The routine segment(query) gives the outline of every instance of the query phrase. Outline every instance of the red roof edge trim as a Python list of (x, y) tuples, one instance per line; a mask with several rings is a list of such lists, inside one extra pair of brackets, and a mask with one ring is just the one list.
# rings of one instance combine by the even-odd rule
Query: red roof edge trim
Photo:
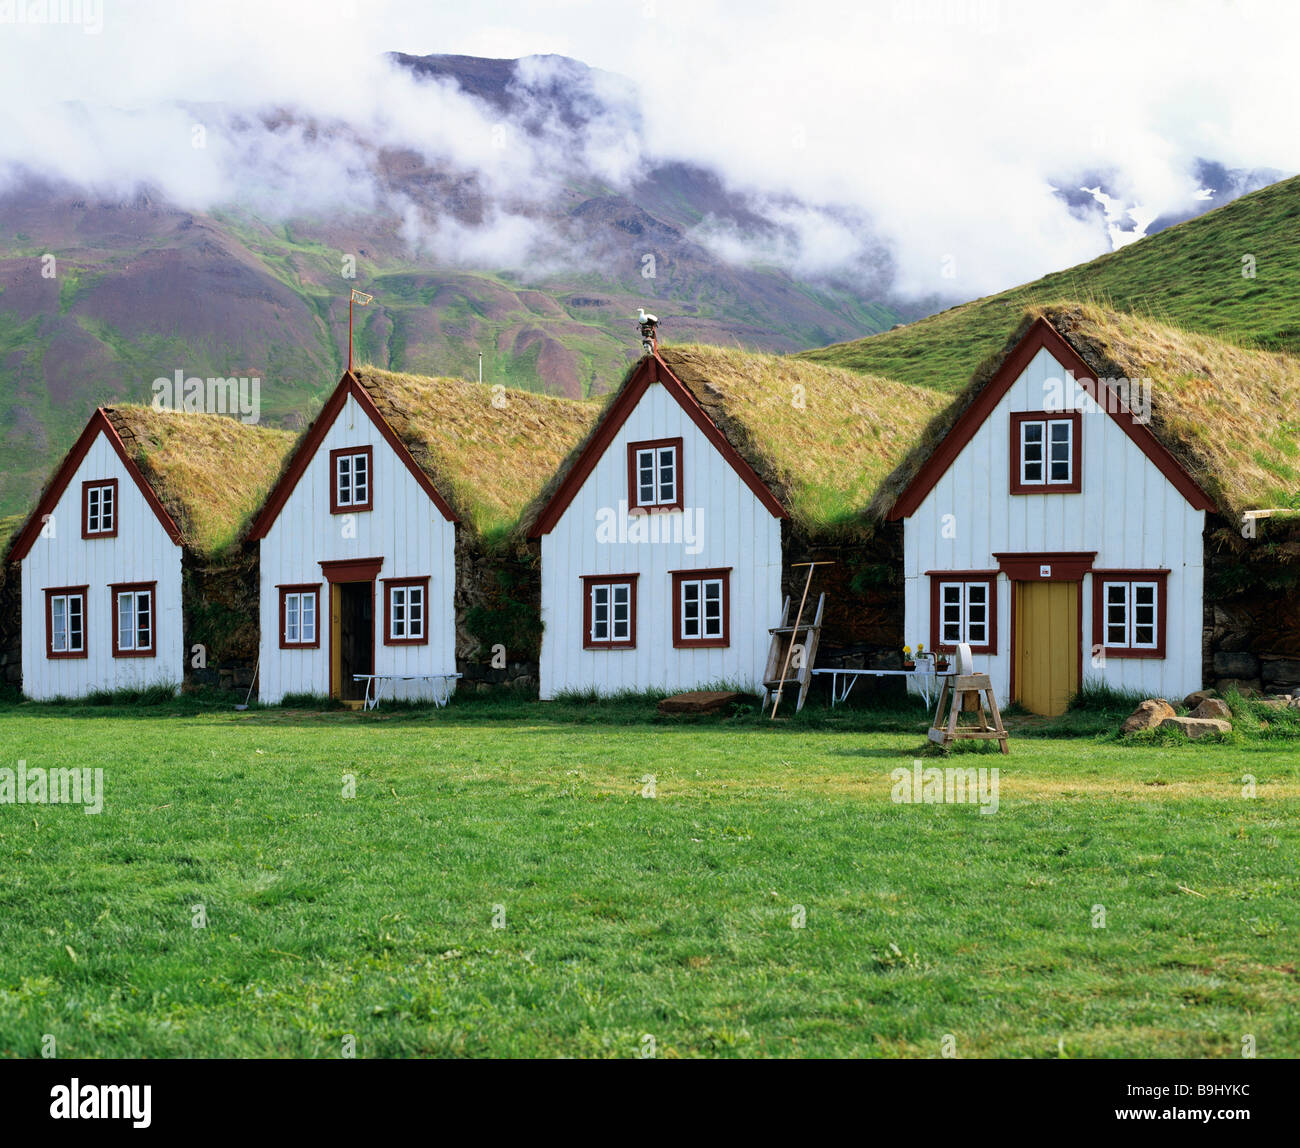
[(788, 518), (788, 512), (751, 466), (734, 448), (691, 392), (676, 376), (660, 356), (656, 353), (644, 357), (602, 418), (596, 430), (554, 494), (538, 514), (528, 533), (529, 539), (535, 539), (553, 529), (652, 383), (660, 382), (773, 517)]

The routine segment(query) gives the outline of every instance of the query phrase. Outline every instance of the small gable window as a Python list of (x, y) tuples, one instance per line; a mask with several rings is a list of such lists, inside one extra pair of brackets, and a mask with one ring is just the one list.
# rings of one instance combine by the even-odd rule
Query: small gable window
[(114, 624), (113, 637), (113, 653), (115, 657), (139, 657), (154, 656), (156, 652), (155, 582), (145, 583), (119, 584), (111, 586)]
[(337, 514), (371, 510), (373, 505), (373, 447), (368, 446), (359, 448), (346, 448), (330, 451), (331, 476), (331, 512)]
[(82, 486), (82, 538), (116, 537), (118, 518), (118, 479), (87, 481)]
[(928, 572), (931, 585), (931, 623), (930, 646), (933, 651), (953, 653), (959, 644), (969, 644), (973, 653), (996, 653), (996, 572), (933, 572)]
[(428, 576), (417, 578), (385, 579), (385, 645), (405, 645), (428, 644), (427, 615), (429, 580)]
[(679, 509), (683, 508), (682, 481), (682, 437), (643, 442), (629, 443), (628, 450), (629, 487), (628, 505), (630, 510), (640, 509), (645, 511)]
[(320, 592), (318, 584), (280, 586), (280, 648), (319, 648), (319, 602)]
[(1076, 411), (1060, 413), (1038, 412), (1016, 412), (1011, 415), (1011, 493), (1076, 493), (1081, 490), (1079, 448), (1082, 416)]
[(86, 634), (86, 598), (88, 586), (46, 589), (47, 657), (52, 658), (83, 658), (87, 657)]
[(1093, 645), (1107, 656), (1163, 658), (1165, 654), (1166, 585), (1168, 571), (1103, 571), (1093, 570)]
[(706, 647), (727, 647), (729, 643), (729, 569), (673, 572), (672, 576), (674, 601), (674, 647), (679, 648)]
[(637, 574), (606, 576), (587, 576), (583, 578), (584, 608), (584, 649), (630, 649), (636, 646), (636, 604)]

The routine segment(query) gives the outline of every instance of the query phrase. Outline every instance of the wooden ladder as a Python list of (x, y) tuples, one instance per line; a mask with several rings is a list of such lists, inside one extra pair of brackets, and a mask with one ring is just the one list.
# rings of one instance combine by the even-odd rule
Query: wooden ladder
[[(770, 700), (772, 706), (771, 718), (775, 719), (786, 687), (798, 685), (799, 689), (795, 712), (801, 711), (810, 686), (823, 617), (825, 593), (820, 593), (813, 621), (804, 624), (803, 615), (815, 567), (834, 563), (828, 562), (794, 563), (795, 568), (804, 566), (809, 569), (803, 593), (792, 624), (790, 620), (791, 601), (788, 595), (784, 601), (780, 625), (769, 629), (771, 641), (763, 683), (765, 692), (761, 712), (765, 712)], [(795, 648), (802, 646), (802, 652), (791, 673), (790, 665)]]

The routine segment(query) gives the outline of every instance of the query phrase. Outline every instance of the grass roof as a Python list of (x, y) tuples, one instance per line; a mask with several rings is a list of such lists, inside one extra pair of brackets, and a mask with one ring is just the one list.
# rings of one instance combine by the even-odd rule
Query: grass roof
[(1137, 316), (1120, 314), (1087, 304), (1059, 303), (1029, 308), (1003, 348), (982, 363), (961, 393), (926, 428), (914, 450), (881, 487), (871, 512), (883, 515), (1038, 316), (1045, 317), (1070, 343), (1099, 378), (1151, 379), (1151, 430), (1228, 517), (1237, 518), (1245, 509), (1294, 506), (1300, 498), (1300, 360), (1292, 355), (1251, 349)]
[(154, 409), (149, 406), (125, 405), (105, 409), (107, 415), (123, 441), (128, 455), (139, 467), (167, 511), (179, 525), (185, 547), (205, 557), (215, 557), (239, 540), (267, 495), (296, 438), (292, 432), (247, 424), (231, 417)]
[(353, 372), (421, 467), (430, 476), (463, 522), (489, 544), (504, 540), (576, 443), (584, 437), (602, 409), (598, 402), (567, 399), (511, 389), (495, 392), (489, 387), (471, 380), (417, 376), (362, 366)]
[[(827, 537), (861, 532), (866, 523), (862, 515), (880, 484), (898, 465), (924, 428), (945, 404), (946, 398), (924, 388), (786, 357), (737, 349), (695, 345), (660, 346), (660, 356), (708, 413), (734, 448), (744, 457), (787, 508), (796, 527), (812, 536)], [(556, 490), (586, 443), (579, 443), (539, 497), (533, 516)], [(629, 382), (637, 367), (634, 363), (615, 395)]]

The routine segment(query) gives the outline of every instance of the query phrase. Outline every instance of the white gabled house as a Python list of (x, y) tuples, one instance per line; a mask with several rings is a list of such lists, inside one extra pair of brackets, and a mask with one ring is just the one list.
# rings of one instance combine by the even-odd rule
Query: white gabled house
[(313, 425), (306, 431), (248, 534), (259, 545), (261, 638), (258, 697), (269, 704), (296, 692), (359, 701), (367, 686), (357, 675), (385, 675), (384, 697), (425, 697), (450, 685), (431, 678), (455, 673), (456, 516), (435, 482), (377, 404), (382, 383), (364, 385), (356, 373), (345, 373)]
[[(81, 697), (91, 693), (162, 686), (180, 688), (190, 661), (186, 630), (191, 604), (185, 601), (184, 572), (195, 564), (208, 568), (217, 553), (234, 541), (249, 510), (261, 501), (292, 436), (222, 417), (124, 406), (97, 410), (43, 492), (37, 506), (11, 544), (9, 559), (21, 570), (22, 658), (23, 691), (29, 698)], [(212, 457), (228, 457), (231, 471), (215, 476), (205, 472)]]
[(1095, 682), (1179, 700), (1202, 685), (1203, 532), (1214, 503), (1149, 426), (1142, 380), (1098, 379), (1076, 349), (1052, 324), (1039, 316), (977, 391), (956, 402), (949, 427), (897, 497), (888, 517), (904, 521), (905, 639), (948, 654), (965, 642), (989, 672), (1001, 701), (1018, 700), (1034, 713), (1059, 714), (1082, 683)]
[(560, 471), (528, 534), (540, 542), (542, 638), (539, 673), (542, 700), (567, 692), (676, 691), (723, 683), (754, 691), (760, 686), (769, 644), (768, 627), (777, 623), (782, 601), (782, 524), (786, 509), (659, 352), (647, 355), (634, 367), (586, 441)]

